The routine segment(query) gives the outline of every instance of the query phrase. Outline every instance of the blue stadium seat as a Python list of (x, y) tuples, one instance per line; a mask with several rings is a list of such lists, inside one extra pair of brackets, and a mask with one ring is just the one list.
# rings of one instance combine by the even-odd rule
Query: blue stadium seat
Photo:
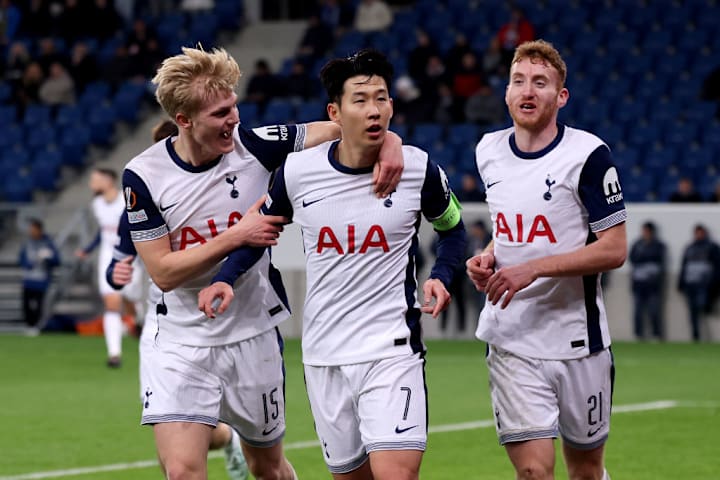
[(474, 124), (465, 123), (463, 124), (456, 124), (448, 127), (447, 143), (454, 148), (474, 148), (480, 138), (480, 130), (478, 126)]
[(248, 102), (243, 102), (238, 104), (238, 111), (241, 123), (245, 125), (250, 127), (259, 125), (258, 110), (258, 106), (256, 103)]
[(33, 201), (33, 187), (32, 178), (29, 173), (17, 171), (19, 172), (9, 172), (4, 177), (4, 196), (6, 201), (17, 203), (27, 203)]
[(262, 124), (266, 125), (283, 124), (292, 123), (295, 118), (294, 106), (289, 101), (282, 99), (272, 99), (266, 106), (265, 110), (262, 115)]
[(30, 172), (34, 187), (46, 191), (56, 191), (58, 188), (58, 183), (60, 175), (60, 169), (62, 165), (62, 155), (60, 151), (56, 150), (49, 150), (42, 152), (37, 152), (33, 157)]
[(629, 202), (646, 202), (651, 200), (650, 196), (654, 187), (654, 180), (651, 176), (640, 173), (635, 173), (633, 172), (625, 178), (622, 188), (624, 199)]
[(61, 105), (56, 114), (55, 120), (55, 124), (59, 127), (65, 127), (82, 121), (83, 117), (83, 112), (81, 108), (77, 105)]
[(91, 132), (89, 127), (84, 124), (78, 124), (67, 127), (61, 135), (60, 142), (60, 146), (62, 154), (63, 164), (76, 167), (84, 165), (87, 149), (91, 140)]
[(17, 119), (17, 107), (14, 105), (0, 105), (0, 121), (4, 125), (15, 122)]
[(26, 126), (36, 126), (43, 123), (47, 123), (51, 121), (51, 109), (48, 105), (34, 104), (30, 104), (25, 110), (23, 118), (23, 124)]
[(188, 30), (188, 36), (195, 44), (200, 43), (205, 49), (209, 49), (215, 45), (216, 41), (216, 36), (215, 34), (218, 29), (218, 21), (216, 16), (210, 13), (199, 13), (192, 16)]
[(242, 25), (243, 13), (243, 3), (236, 0), (216, 0), (214, 11), (218, 21), (218, 27), (225, 30), (238, 31)]
[(16, 145), (11, 148), (2, 152), (2, 162), (4, 166), (9, 168), (12, 170), (17, 170), (31, 166), (30, 165), (30, 156), (27, 150), (22, 145)]
[(117, 115), (111, 103), (103, 103), (91, 109), (87, 114), (87, 123), (90, 128), (90, 139), (92, 143), (104, 146), (109, 146), (112, 142)]
[(22, 128), (18, 125), (14, 123), (6, 123), (0, 129), (0, 151), (4, 151), (16, 145), (22, 145), (24, 140), (24, 134)]
[(327, 120), (326, 103), (319, 100), (312, 100), (300, 103), (296, 108), (296, 120), (299, 122), (305, 122), (323, 120)]
[(439, 143), (442, 143), (442, 138), (444, 129), (442, 125), (434, 123), (419, 123), (421, 124), (416, 124), (412, 131), (411, 137), (409, 143), (417, 146), (425, 150), (429, 150), (434, 147)]
[(4, 103), (10, 100), (12, 96), (13, 92), (12, 86), (6, 81), (0, 81), (0, 103)]
[(53, 145), (56, 143), (57, 135), (57, 130), (51, 123), (47, 122), (30, 127), (26, 127), (25, 144), (28, 149), (34, 152), (45, 148), (49, 145)]

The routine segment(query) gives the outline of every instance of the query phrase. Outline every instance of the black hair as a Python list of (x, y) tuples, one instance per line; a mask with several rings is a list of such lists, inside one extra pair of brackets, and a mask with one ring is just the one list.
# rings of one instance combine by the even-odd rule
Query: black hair
[(44, 229), (44, 225), (42, 221), (39, 218), (35, 217), (31, 217), (27, 219), (27, 223), (32, 226), (34, 226), (40, 230), (41, 231), (45, 230)]
[(363, 75), (370, 77), (377, 75), (385, 80), (388, 90), (392, 84), (393, 72), (393, 68), (385, 56), (377, 50), (371, 49), (362, 49), (350, 57), (333, 59), (323, 66), (320, 72), (320, 77), (327, 94), (330, 101), (340, 104), (345, 81), (350, 78), (359, 75)]
[(648, 221), (643, 224), (643, 227), (647, 229), (652, 233), (654, 234), (656, 231), (656, 226), (652, 221)]

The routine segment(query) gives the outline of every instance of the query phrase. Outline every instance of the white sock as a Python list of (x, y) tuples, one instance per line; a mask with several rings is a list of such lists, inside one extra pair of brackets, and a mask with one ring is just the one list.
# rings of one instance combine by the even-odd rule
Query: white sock
[(601, 480), (611, 480), (610, 476), (606, 469), (604, 469), (603, 479)]
[(239, 435), (236, 430), (232, 427), (228, 425), (228, 427), (231, 431), (231, 435), (228, 442), (225, 446), (225, 447), (228, 451), (232, 450), (234, 443), (235, 443), (239, 444), (240, 438), (239, 440)]
[(120, 312), (106, 311), (103, 316), (103, 325), (104, 333), (108, 355), (110, 357), (120, 357), (122, 352), (122, 340), (123, 324)]

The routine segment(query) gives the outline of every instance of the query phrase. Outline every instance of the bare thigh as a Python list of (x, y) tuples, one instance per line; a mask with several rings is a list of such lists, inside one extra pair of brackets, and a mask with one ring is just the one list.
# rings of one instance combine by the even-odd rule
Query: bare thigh
[(516, 471), (518, 479), (546, 480), (553, 479), (555, 462), (555, 452), (553, 439), (546, 438), (505, 444), (506, 451)]
[(182, 478), (203, 480), (207, 478), (207, 455), (213, 427), (209, 425), (185, 422), (156, 423), (153, 428), (158, 456), (162, 466), (168, 478), (176, 478), (181, 475)]
[(604, 444), (591, 450), (582, 450), (574, 448), (566, 444), (563, 444), (563, 452), (568, 471), (569, 480), (584, 479), (593, 479), (598, 480), (602, 479), (604, 472)]

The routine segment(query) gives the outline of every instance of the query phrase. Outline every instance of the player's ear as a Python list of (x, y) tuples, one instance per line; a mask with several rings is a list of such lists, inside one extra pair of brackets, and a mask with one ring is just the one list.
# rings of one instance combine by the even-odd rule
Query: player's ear
[(327, 104), (327, 111), (329, 119), (334, 122), (339, 123), (340, 121), (340, 109), (339, 105), (335, 102), (334, 102)]
[(192, 126), (192, 122), (189, 116), (188, 117), (185, 113), (179, 112), (175, 114), (175, 119), (177, 126), (181, 129), (186, 129), (191, 127)]

